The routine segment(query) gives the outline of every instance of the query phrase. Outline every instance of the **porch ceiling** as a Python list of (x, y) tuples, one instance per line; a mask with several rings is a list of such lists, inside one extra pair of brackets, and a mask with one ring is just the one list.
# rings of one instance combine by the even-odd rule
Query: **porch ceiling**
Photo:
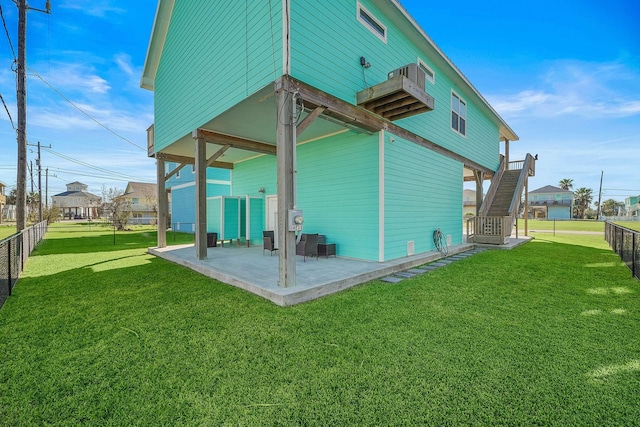
[[(276, 100), (273, 85), (268, 85), (262, 89), (199, 128), (200, 129), (241, 138), (266, 144), (276, 146), (277, 142), (276, 121)], [(321, 115), (318, 119), (313, 121), (302, 133), (298, 138), (298, 144), (346, 131), (347, 127), (340, 122), (325, 115)], [(195, 144), (192, 134), (187, 134), (167, 148), (162, 150), (163, 153), (193, 158), (195, 154)], [(253, 151), (230, 147), (217, 160), (221, 162), (236, 163), (261, 155)], [(224, 144), (208, 143), (206, 155), (210, 157), (220, 149)], [(312, 111), (313, 105), (306, 106), (298, 121), (302, 121)]]

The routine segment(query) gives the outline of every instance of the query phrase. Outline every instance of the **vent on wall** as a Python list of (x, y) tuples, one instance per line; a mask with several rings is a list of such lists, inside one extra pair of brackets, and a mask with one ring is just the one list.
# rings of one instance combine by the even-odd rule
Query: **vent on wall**
[(411, 256), (415, 254), (414, 243), (414, 241), (408, 241), (407, 244), (407, 256)]
[(388, 79), (391, 79), (399, 75), (401, 75), (407, 78), (417, 85), (420, 89), (425, 90), (425, 85), (426, 75), (424, 71), (418, 65), (413, 63), (397, 69), (393, 71), (388, 74)]

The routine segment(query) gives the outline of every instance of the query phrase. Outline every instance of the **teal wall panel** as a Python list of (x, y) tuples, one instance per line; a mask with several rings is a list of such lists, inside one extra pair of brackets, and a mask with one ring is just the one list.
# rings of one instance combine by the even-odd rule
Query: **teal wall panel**
[(217, 232), (219, 237), (221, 234), (221, 218), (222, 214), (221, 211), (222, 197), (214, 197), (212, 198), (207, 198), (207, 206), (206, 210), (207, 222), (207, 232)]
[(462, 164), (394, 136), (387, 134), (385, 140), (384, 160), (385, 164), (385, 260), (407, 256), (407, 243), (413, 240), (415, 254), (434, 250), (433, 233), (439, 227), (444, 235), (451, 235), (452, 244), (462, 244), (462, 227), (460, 219), (462, 215)]
[(282, 7), (280, 1), (258, 2), (247, 0), (231, 0), (223, 2), (215, 2), (204, 0), (176, 1), (155, 80), (155, 150), (161, 150), (210, 120), (275, 79), (276, 75), (282, 74)]
[[(297, 185), (298, 193), (297, 206), (304, 211), (305, 222), (304, 232), (325, 234), (329, 241), (337, 244), (338, 255), (342, 256), (374, 260), (378, 258), (378, 135), (359, 135), (348, 132), (336, 136), (300, 145), (297, 149), (298, 169)], [(251, 160), (237, 164), (233, 173), (232, 193), (236, 195), (246, 194), (258, 195), (258, 189), (264, 187), (267, 195), (276, 193), (276, 159), (272, 156), (262, 156)]]
[[(426, 82), (426, 91), (435, 99), (435, 107), (433, 111), (397, 121), (397, 124), (438, 144), (494, 170), (499, 166), (499, 129), (495, 118), (490, 118), (479, 108), (478, 99), (457, 75), (452, 75), (448, 66), (438, 66), (444, 62), (423, 44), (419, 46), (416, 42), (419, 38), (415, 29), (407, 27), (404, 32), (395, 24), (396, 20), (389, 19), (371, 0), (362, 0), (361, 4), (387, 27), (387, 43), (383, 42), (356, 19), (356, 1), (329, 0), (322, 2), (292, 2), (291, 19), (292, 23), (291, 60), (293, 76), (350, 103), (355, 103), (357, 92), (387, 80), (389, 72), (410, 63), (417, 63), (418, 57), (435, 72), (435, 84)], [(467, 136), (462, 137), (450, 128), (450, 105), (452, 88), (468, 103)], [(364, 71), (358, 60), (362, 55), (373, 65)]]

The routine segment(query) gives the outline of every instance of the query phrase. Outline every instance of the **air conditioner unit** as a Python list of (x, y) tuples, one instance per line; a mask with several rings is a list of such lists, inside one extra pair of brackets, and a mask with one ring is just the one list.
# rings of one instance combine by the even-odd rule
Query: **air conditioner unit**
[(388, 75), (389, 79), (393, 78), (399, 75), (403, 75), (417, 85), (420, 89), (425, 90), (425, 81), (426, 77), (425, 73), (417, 64), (413, 63), (405, 66), (392, 71)]

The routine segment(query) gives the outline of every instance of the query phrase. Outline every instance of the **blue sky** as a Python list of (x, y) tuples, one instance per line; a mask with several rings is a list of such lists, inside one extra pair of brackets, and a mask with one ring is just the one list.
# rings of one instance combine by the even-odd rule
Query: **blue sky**
[[(601, 171), (604, 171), (603, 198), (623, 199), (640, 193), (640, 4), (637, 0), (490, 1), (425, 2), (421, 0), (405, 0), (401, 3), (518, 134), (521, 140), (511, 144), (511, 159), (523, 158), (526, 153), (539, 154), (536, 176), (530, 180), (530, 189), (557, 184), (562, 178), (573, 178), (575, 187), (589, 187), (597, 196)], [(155, 182), (155, 161), (146, 157), (146, 129), (153, 121), (152, 93), (138, 87), (156, 7), (156, 0), (52, 0), (52, 15), (31, 11), (28, 15), (28, 141), (52, 147), (42, 151), (43, 167), (49, 167), (49, 196), (65, 190), (64, 184), (77, 180), (88, 184), (90, 191), (101, 196), (102, 186), (124, 188), (129, 180)], [(3, 108), (0, 113), (0, 180), (11, 187), (16, 181), (16, 135)], [(15, 107), (15, 74), (11, 71), (13, 55), (4, 34), (0, 43), (0, 89), (15, 123), (18, 119)], [(17, 48), (17, 10), (12, 0), (0, 0), (13, 46)], [(44, 8), (45, 0), (30, 0), (31, 7)], [(28, 158), (35, 161), (35, 147), (29, 147)]]

